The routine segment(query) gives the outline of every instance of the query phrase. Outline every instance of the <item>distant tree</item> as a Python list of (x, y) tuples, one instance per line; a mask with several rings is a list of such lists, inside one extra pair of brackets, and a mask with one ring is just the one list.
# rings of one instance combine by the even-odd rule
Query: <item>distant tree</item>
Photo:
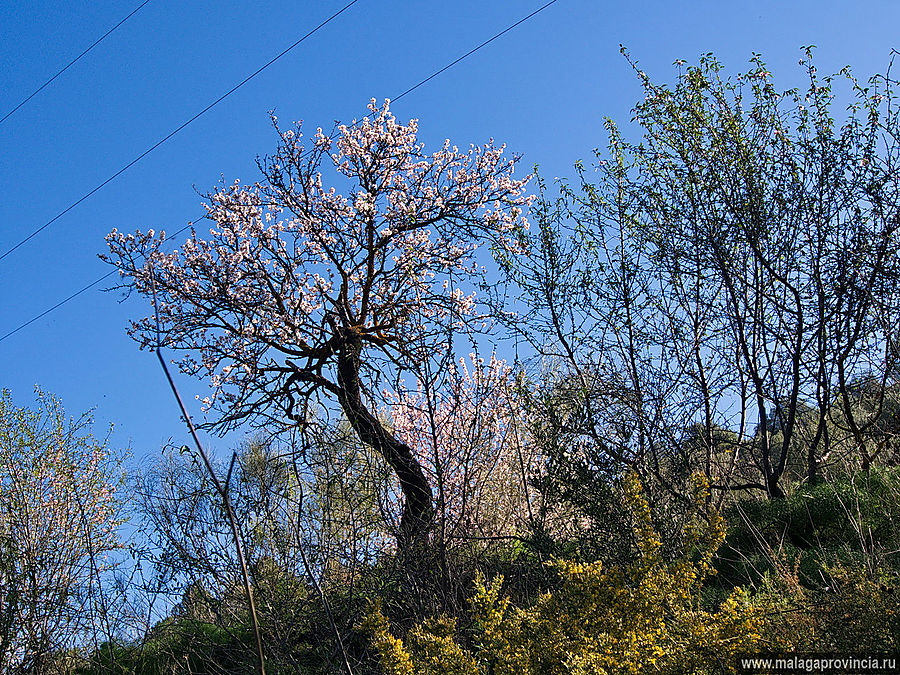
[(835, 401), (829, 418), (832, 423), (831, 434), (836, 440), (835, 444), (840, 460), (858, 459), (847, 463), (868, 472), (876, 461), (883, 461), (891, 465), (897, 465), (897, 439), (900, 434), (900, 388), (894, 376), (886, 378), (884, 373), (867, 373), (847, 381), (840, 397)]
[[(490, 144), (462, 152), (448, 142), (429, 155), (417, 139), (417, 122), (398, 123), (385, 104), (379, 108), (372, 100), (370, 117), (337, 127), (334, 140), (319, 129), (304, 150), (299, 126), (281, 132), (276, 154), (258, 161), (264, 180), (252, 186), (224, 185), (208, 196), (207, 217), (214, 222), (207, 238), (195, 233), (178, 251), (164, 252), (165, 233), (110, 233), (108, 261), (121, 270), (125, 286), (148, 296), (157, 291), (163, 345), (187, 353), (180, 365), (185, 373), (208, 378), (215, 392), (206, 402), (214, 417), (208, 426), (223, 431), (243, 422), (278, 430), (309, 423), (313, 412), (331, 409), (335, 401), (359, 438), (382, 456), (398, 478), (405, 502), (400, 527), (401, 548), (425, 540), (433, 520), (433, 496), (426, 475), (411, 449), (385, 426), (376, 414), (388, 377), (399, 389), (403, 375), (425, 361), (445, 358), (451, 334), (475, 330), (482, 322), (472, 292), (482, 275), (475, 253), (481, 243), (507, 253), (518, 251), (527, 179), (513, 179), (514, 160), (504, 158), (503, 148)], [(135, 321), (130, 332), (145, 347), (158, 341), (153, 319)], [(326, 186), (325, 170), (347, 183), (347, 193)]]
[(119, 530), (122, 503), (120, 458), (102, 441), (90, 435), (91, 417), (69, 418), (57, 399), (38, 390), (35, 410), (14, 406), (9, 390), (0, 391), (0, 666), (2, 673), (48, 673), (62, 653), (96, 639), (108, 639), (116, 628), (112, 610), (105, 601), (104, 586), (114, 565), (113, 553), (120, 547)]
[[(424, 616), (445, 611), (455, 616), (465, 613), (465, 604), (474, 570), (490, 563), (528, 535), (540, 510), (538, 492), (530, 485), (540, 466), (527, 426), (526, 415), (519, 405), (517, 376), (507, 364), (493, 357), (481, 360), (474, 353), (436, 372), (424, 367), (416, 376), (417, 388), (392, 396), (389, 419), (394, 433), (411, 448), (434, 489), (436, 506), (432, 556), (429, 565), (428, 585), (417, 589), (419, 605), (415, 614)], [(387, 499), (388, 510), (394, 521), (400, 510), (394, 500)]]

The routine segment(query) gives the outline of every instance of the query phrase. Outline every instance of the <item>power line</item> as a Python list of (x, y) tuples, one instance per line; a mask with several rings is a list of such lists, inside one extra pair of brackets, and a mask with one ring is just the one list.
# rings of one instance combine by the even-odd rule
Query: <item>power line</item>
[[(0, 337), (1, 342), (34, 323), (53, 311), (96, 286), (120, 271), (118, 269), (114, 269), (81, 288), (59, 302), (11, 330)], [(168, 240), (173, 240), (187, 229), (194, 225), (190, 223), (176, 232)]]
[(0, 342), (8, 338), (62, 306), (105, 280), (119, 271), (116, 269), (99, 278), (47, 309), (0, 337)]
[(107, 37), (120, 27), (146, 5), (152, 0), (145, 0), (141, 4), (96, 40), (88, 47), (24, 99), (8, 112), (0, 119), (0, 125), (34, 97), (83, 57)]
[(113, 174), (24, 238), (0, 255), (0, 262), (63, 216), (93, 195), (196, 120), (269, 67), (359, 1), (351, 1), (248, 76), (154, 144)]
[(523, 23), (558, 1), (559, 0), (551, 0), (521, 19), (506, 28), (467, 52), (439, 70), (419, 82), (392, 99), (392, 101), (397, 101), (454, 66), (461, 61), (473, 54)]
[[(478, 51), (500, 37), (558, 1), (559, 0), (551, 0), (536, 10), (506, 28), (467, 52), (450, 63), (417, 83), (392, 99), (395, 101), (412, 92), (444, 72), (464, 59)], [(119, 270), (113, 270), (89, 284), (40, 314), (27, 321), (11, 331), (0, 337), (1, 342), (78, 296), (97, 285), (117, 272)], [(174, 233), (170, 239), (173, 239), (193, 225), (189, 224)], [(341, 12), (354, 3), (350, 2)], [(1, 261), (12, 249), (1, 257)], [(68, 210), (74, 207), (77, 203), (72, 205)], [(86, 195), (81, 201), (91, 195)]]

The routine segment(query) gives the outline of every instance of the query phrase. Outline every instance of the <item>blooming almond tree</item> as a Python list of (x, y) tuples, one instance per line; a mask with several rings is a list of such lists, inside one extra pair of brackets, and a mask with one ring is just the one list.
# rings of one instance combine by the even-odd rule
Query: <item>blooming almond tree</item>
[[(482, 273), (475, 259), (478, 244), (487, 243), (499, 253), (515, 252), (524, 226), (525, 180), (512, 178), (515, 161), (492, 143), (463, 152), (448, 142), (430, 155), (418, 141), (416, 120), (403, 124), (372, 100), (370, 117), (337, 127), (332, 137), (318, 130), (305, 150), (299, 124), (283, 132), (273, 117), (280, 141), (275, 153), (258, 161), (264, 180), (251, 186), (223, 185), (208, 196), (207, 217), (215, 223), (206, 239), (195, 233), (177, 251), (165, 252), (165, 232), (109, 233), (107, 260), (118, 267), (127, 287), (149, 296), (156, 288), (163, 345), (183, 352), (182, 371), (210, 380), (214, 392), (206, 401), (213, 430), (224, 431), (244, 421), (271, 429), (306, 424), (314, 411), (328, 410), (326, 399), (336, 401), (360, 439), (381, 454), (397, 475), (404, 498), (400, 544), (426, 536), (433, 517), (432, 493), (422, 467), (407, 444), (389, 431), (373, 412), (383, 400), (377, 393), (382, 376), (398, 376), (438, 353), (450, 332), (471, 330), (481, 323), (471, 289)], [(132, 324), (131, 334), (146, 347), (157, 342), (155, 322), (147, 317)], [(324, 185), (332, 178), (346, 186), (346, 192)]]
[(417, 390), (392, 394), (390, 412), (394, 433), (413, 450), (434, 489), (437, 509), (436, 528), (441, 543), (445, 545), (455, 540), (492, 539), (516, 535), (522, 530), (525, 516), (531, 511), (527, 482), (537, 468), (533, 445), (522, 436), (524, 416), (517, 408), (517, 402), (511, 390), (513, 373), (508, 365), (492, 356), (488, 362), (471, 354), (469, 363), (464, 359), (448, 366), (440, 380), (419, 376)]
[(89, 433), (90, 418), (69, 419), (58, 400), (39, 391), (35, 410), (16, 407), (8, 390), (0, 393), (0, 673), (32, 673), (51, 672), (53, 661), (66, 650), (92, 639), (109, 639), (111, 618), (101, 583), (113, 569), (113, 552), (120, 548), (119, 534), (122, 506), (120, 457)]

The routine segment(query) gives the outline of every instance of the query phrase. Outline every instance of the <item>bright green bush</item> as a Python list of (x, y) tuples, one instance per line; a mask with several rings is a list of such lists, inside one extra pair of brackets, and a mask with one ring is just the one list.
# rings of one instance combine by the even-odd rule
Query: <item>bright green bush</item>
[(825, 570), (836, 565), (844, 567), (862, 566), (871, 569), (882, 562), (897, 568), (890, 557), (881, 554), (900, 548), (900, 477), (895, 469), (876, 468), (866, 474), (860, 473), (833, 481), (797, 487), (785, 500), (741, 500), (726, 511), (728, 533), (716, 564), (722, 583), (733, 585), (758, 584), (766, 574), (778, 576), (784, 569), (795, 568), (800, 581), (808, 588), (820, 588), (828, 585), (829, 574)]

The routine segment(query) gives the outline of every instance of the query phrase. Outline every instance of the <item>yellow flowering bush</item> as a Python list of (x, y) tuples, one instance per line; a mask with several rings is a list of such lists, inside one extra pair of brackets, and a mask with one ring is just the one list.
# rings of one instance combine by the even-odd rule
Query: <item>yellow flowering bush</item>
[[(364, 626), (372, 633), (384, 672), (390, 675), (562, 675), (719, 672), (732, 668), (737, 654), (755, 651), (763, 622), (743, 591), (735, 590), (716, 609), (703, 609), (700, 600), (701, 583), (712, 573), (711, 559), (724, 538), (723, 520), (716, 514), (694, 519), (685, 531), (686, 552), (674, 561), (663, 560), (660, 537), (652, 525), (649, 508), (635, 475), (622, 481), (626, 502), (631, 508), (638, 555), (630, 565), (605, 569), (601, 563), (552, 562), (561, 582), (558, 588), (539, 597), (531, 608), (516, 607), (500, 593), (501, 577), (488, 584), (479, 578), (471, 605), (474, 625), (465, 642), (460, 641), (454, 621), (443, 617), (426, 621), (412, 629), (403, 641), (391, 635), (388, 623), (377, 607), (372, 611)], [(708, 489), (702, 478), (696, 480), (695, 496), (699, 508)]]

